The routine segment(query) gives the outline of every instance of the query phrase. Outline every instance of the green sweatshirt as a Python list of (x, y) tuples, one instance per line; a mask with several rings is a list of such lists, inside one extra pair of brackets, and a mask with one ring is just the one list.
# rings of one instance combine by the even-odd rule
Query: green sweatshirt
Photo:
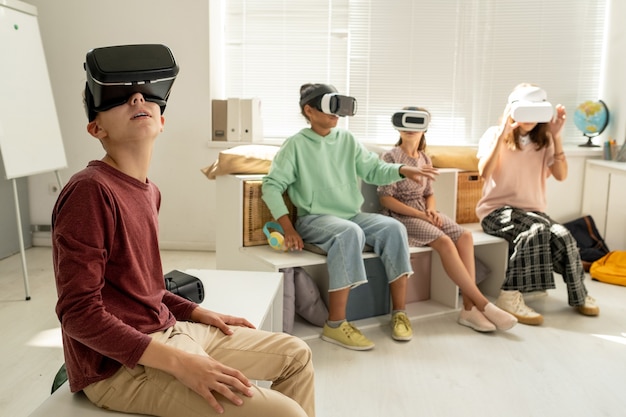
[(350, 132), (340, 129), (334, 129), (324, 138), (308, 127), (285, 141), (274, 158), (269, 173), (263, 178), (262, 197), (275, 219), (289, 213), (282, 196), (286, 189), (290, 199), (298, 209), (298, 216), (313, 214), (327, 214), (348, 219), (359, 213), (364, 200), (360, 188), (360, 180), (377, 185), (386, 185), (403, 179), (399, 173), (400, 164), (390, 164), (382, 161), (376, 153), (368, 151), (363, 145), (358, 142)]

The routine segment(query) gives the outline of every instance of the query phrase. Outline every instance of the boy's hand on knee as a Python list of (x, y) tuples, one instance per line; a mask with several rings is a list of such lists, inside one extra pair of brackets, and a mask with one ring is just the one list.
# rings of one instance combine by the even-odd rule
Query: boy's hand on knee
[(255, 328), (255, 326), (246, 319), (244, 318), (219, 313), (199, 307), (198, 306), (191, 314), (191, 319), (192, 321), (209, 325), (219, 328), (224, 334), (230, 335), (233, 333), (229, 326), (238, 326), (242, 327)]
[(180, 365), (176, 367), (177, 370), (174, 375), (179, 381), (201, 396), (219, 413), (223, 413), (224, 409), (217, 399), (214, 393), (218, 393), (237, 406), (244, 404), (238, 393), (242, 393), (246, 396), (251, 397), (254, 393), (250, 390), (251, 382), (241, 372), (233, 368), (229, 367), (210, 357), (192, 354), (186, 354), (180, 357)]

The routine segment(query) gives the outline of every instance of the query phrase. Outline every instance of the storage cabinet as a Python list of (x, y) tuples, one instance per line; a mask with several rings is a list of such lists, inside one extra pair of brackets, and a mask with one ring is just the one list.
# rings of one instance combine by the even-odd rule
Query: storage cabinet
[(600, 160), (586, 160), (582, 207), (582, 214), (588, 214), (593, 217), (598, 229), (605, 239), (610, 250), (626, 250), (626, 163)]
[[(298, 252), (281, 252), (270, 248), (267, 244), (259, 246), (245, 246), (244, 237), (249, 232), (244, 220), (249, 202), (244, 201), (248, 196), (246, 183), (260, 180), (263, 175), (227, 175), (217, 177), (217, 207), (221, 217), (217, 223), (216, 266), (220, 269), (275, 272), (288, 267), (302, 267), (312, 276), (325, 298), (327, 290), (328, 280), (325, 256), (306, 251)], [(428, 247), (410, 248), (414, 274), (409, 280), (407, 313), (411, 319), (447, 313), (456, 310), (459, 305), (458, 288), (448, 277), (436, 252)], [(502, 239), (483, 233), (477, 225), (464, 225), (473, 229), (476, 256), (484, 262), (491, 271), (490, 277), (479, 285), (485, 295), (494, 296), (498, 294), (506, 269), (508, 243)], [(389, 307), (386, 300), (372, 299), (372, 291), (388, 293), (385, 281), (366, 284), (356, 289), (349, 299), (348, 312), (350, 316), (360, 318), (357, 324), (359, 328), (377, 326), (388, 321), (385, 313)], [(456, 214), (457, 169), (442, 169), (435, 185), (439, 210), (454, 218)], [(374, 186), (367, 186), (362, 189), (365, 199), (363, 211), (375, 212), (379, 205)], [(319, 328), (296, 322), (293, 333), (305, 339), (319, 336)], [(375, 254), (365, 252), (363, 256), (370, 272), (375, 270), (378, 260)]]

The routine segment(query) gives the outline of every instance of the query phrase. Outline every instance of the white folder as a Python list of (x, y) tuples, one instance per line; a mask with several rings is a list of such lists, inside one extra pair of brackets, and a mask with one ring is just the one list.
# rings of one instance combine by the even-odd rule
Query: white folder
[(238, 142), (242, 140), (241, 134), (240, 121), (240, 98), (227, 98), (227, 107), (226, 140)]
[(240, 99), (240, 124), (241, 140), (245, 142), (259, 142), (263, 141), (263, 128), (261, 110), (261, 100), (258, 98), (252, 98), (248, 99)]

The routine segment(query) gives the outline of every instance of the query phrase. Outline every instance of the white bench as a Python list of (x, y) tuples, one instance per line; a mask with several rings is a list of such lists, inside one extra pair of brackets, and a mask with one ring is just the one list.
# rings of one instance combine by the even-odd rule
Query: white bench
[[(256, 328), (272, 331), (282, 331), (283, 273), (251, 273), (247, 271), (205, 270), (186, 270), (186, 272), (199, 278), (203, 283), (205, 290), (205, 298), (201, 304), (204, 307), (222, 313), (246, 317)], [(82, 392), (71, 394), (67, 381), (60, 387), (33, 412), (29, 417), (109, 417), (114, 415), (125, 416), (139, 416), (136, 414), (117, 413), (99, 408), (92, 404)], [(245, 287), (247, 291), (240, 290)]]
[[(303, 267), (312, 275), (324, 295), (327, 288), (327, 272), (325, 256), (306, 251), (298, 252), (281, 252), (274, 250), (267, 245), (255, 246), (243, 246), (244, 186), (245, 181), (259, 181), (264, 175), (226, 175), (216, 177), (216, 202), (220, 217), (216, 223), (216, 268), (221, 269), (234, 269), (256, 271), (276, 271), (291, 267)], [(458, 287), (447, 277), (438, 254), (429, 247), (411, 247), (411, 252), (415, 273), (409, 281), (409, 286), (419, 285), (418, 280), (429, 279), (430, 287), (429, 299), (409, 303), (407, 310), (411, 319), (446, 313), (459, 309)], [(491, 271), (490, 276), (479, 285), (484, 294), (496, 297), (505, 275), (508, 255), (508, 245), (505, 240), (485, 234), (477, 223), (463, 225), (472, 230), (476, 255)], [(457, 169), (441, 169), (440, 174), (434, 184), (438, 210), (455, 219), (456, 212)], [(367, 185), (362, 188), (365, 199), (362, 210), (374, 213), (379, 207), (375, 187)], [(298, 322), (294, 328), (294, 334), (305, 339), (319, 336), (319, 329)], [(381, 324), (386, 319), (379, 317), (359, 319), (358, 326), (365, 327)], [(376, 258), (375, 254), (363, 253), (364, 259)], [(414, 294), (407, 294), (408, 302), (414, 298)]]

